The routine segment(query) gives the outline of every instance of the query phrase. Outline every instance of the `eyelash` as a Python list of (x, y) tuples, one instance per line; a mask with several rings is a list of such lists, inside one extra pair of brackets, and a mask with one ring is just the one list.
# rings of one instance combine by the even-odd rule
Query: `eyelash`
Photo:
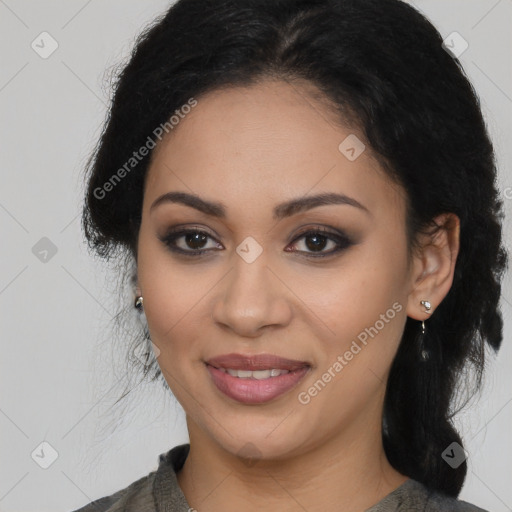
[[(334, 255), (350, 247), (354, 242), (348, 236), (334, 233), (322, 227), (311, 229), (300, 232), (292, 242), (293, 245), (300, 239), (319, 234), (323, 237), (336, 243), (338, 247), (328, 252), (315, 254), (314, 252), (296, 251), (289, 252), (297, 252), (305, 254), (307, 258), (322, 258)], [(184, 250), (175, 245), (176, 240), (187, 234), (198, 234), (205, 235), (209, 238), (214, 239), (207, 232), (195, 228), (172, 230), (160, 239), (168, 249), (175, 253), (189, 257), (196, 257), (212, 251), (212, 249)]]

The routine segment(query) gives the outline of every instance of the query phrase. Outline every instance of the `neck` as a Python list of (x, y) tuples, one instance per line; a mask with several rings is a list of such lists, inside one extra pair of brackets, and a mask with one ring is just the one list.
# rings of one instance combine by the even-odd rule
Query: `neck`
[(203, 432), (196, 424), (187, 417), (190, 439), (190, 451), (183, 468), (177, 473), (178, 482), (190, 506), (202, 512), (211, 512), (242, 509), (250, 512), (266, 508), (285, 512), (310, 510), (360, 512), (374, 505), (408, 479), (393, 468), (386, 458), (382, 444), (380, 425), (354, 425), (340, 435), (324, 440), (305, 453), (285, 459), (271, 460), (244, 461), (226, 450)]

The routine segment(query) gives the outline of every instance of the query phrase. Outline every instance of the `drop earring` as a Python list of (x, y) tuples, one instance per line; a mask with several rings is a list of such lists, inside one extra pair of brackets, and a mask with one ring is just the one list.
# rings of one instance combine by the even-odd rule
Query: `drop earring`
[[(421, 326), (421, 331), (418, 336), (417, 344), (420, 357), (420, 361), (424, 362), (428, 361), (430, 357), (430, 351), (427, 349), (425, 341), (426, 335), (426, 330), (424, 321), (422, 319)], [(425, 307), (425, 312), (431, 315), (431, 302), (423, 300), (419, 303)]]
[(418, 337), (418, 348), (421, 362), (426, 362), (430, 358), (430, 354), (425, 345), (425, 334), (426, 332), (424, 323), (422, 320), (421, 331)]

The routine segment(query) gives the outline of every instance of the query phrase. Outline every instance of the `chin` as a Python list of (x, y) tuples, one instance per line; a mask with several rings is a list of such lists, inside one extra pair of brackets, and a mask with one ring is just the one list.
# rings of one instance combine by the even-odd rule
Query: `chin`
[[(304, 437), (304, 432), (299, 439), (297, 436), (297, 429), (291, 428), (276, 428), (276, 422), (271, 429), (263, 429), (255, 431), (253, 426), (247, 429), (241, 428), (236, 429), (237, 435), (231, 437), (222, 429), (212, 436), (220, 447), (231, 454), (242, 459), (248, 459), (248, 464), (254, 464), (257, 460), (275, 461), (288, 459), (301, 453), (305, 447), (304, 443), (307, 438), (311, 439), (311, 436)], [(272, 428), (276, 430), (270, 435), (267, 433), (272, 432)]]

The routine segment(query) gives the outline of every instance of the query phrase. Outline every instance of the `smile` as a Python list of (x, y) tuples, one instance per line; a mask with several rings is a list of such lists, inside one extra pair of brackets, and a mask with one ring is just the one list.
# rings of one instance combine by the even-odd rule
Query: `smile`
[(297, 369), (291, 370), (271, 369), (257, 370), (253, 371), (247, 370), (238, 370), (227, 368), (219, 368), (206, 364), (206, 366), (216, 390), (220, 392), (225, 397), (227, 397), (239, 403), (248, 404), (263, 404), (271, 401), (285, 394), (295, 388), (311, 369), (311, 366), (303, 366)]

